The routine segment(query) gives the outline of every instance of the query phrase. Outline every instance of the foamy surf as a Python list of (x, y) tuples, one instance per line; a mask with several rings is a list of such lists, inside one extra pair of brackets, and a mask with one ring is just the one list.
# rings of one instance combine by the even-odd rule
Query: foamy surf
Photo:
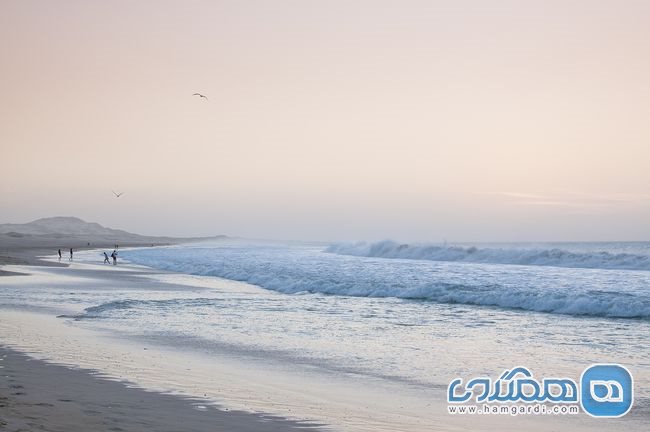
[[(558, 314), (620, 318), (650, 318), (650, 272), (643, 271), (561, 268), (546, 266), (517, 266), (488, 263), (471, 263), (448, 260), (444, 262), (411, 259), (387, 260), (382, 258), (324, 253), (319, 247), (299, 246), (228, 244), (211, 247), (189, 247), (135, 250), (124, 255), (133, 262), (182, 273), (217, 277), (250, 283), (266, 289), (287, 294), (306, 293), (361, 297), (390, 297), (439, 303), (497, 307)], [(502, 256), (512, 256), (523, 251), (503, 251)], [(383, 250), (396, 250), (383, 243)], [(354, 251), (362, 251), (358, 245)]]
[(604, 250), (580, 251), (572, 251), (556, 247), (493, 247), (422, 245), (401, 244), (391, 241), (383, 241), (374, 243), (359, 242), (355, 243), (341, 243), (332, 245), (327, 248), (325, 252), (353, 256), (437, 261), (524, 265), (535, 266), (551, 266), (573, 268), (613, 269), (650, 270), (650, 255), (644, 254), (624, 252), (612, 252)]

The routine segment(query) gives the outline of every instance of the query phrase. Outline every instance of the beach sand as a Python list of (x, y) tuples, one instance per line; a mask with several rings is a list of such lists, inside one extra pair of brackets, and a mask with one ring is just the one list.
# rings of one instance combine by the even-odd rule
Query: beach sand
[(127, 388), (124, 383), (108, 380), (92, 375), (92, 371), (68, 368), (34, 359), (10, 349), (0, 348), (0, 429), (10, 431), (134, 431), (281, 431), (314, 430), (315, 426), (285, 419), (242, 412), (221, 410), (198, 399), (183, 398), (134, 388)]

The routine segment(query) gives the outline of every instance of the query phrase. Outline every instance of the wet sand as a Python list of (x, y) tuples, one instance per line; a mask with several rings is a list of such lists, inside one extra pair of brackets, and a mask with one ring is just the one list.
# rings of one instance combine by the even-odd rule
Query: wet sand
[(205, 400), (185, 398), (127, 387), (125, 383), (105, 379), (88, 370), (73, 369), (40, 361), (6, 348), (0, 348), (0, 430), (15, 431), (135, 431), (257, 431), (264, 432), (317, 430), (317, 425), (243, 412), (222, 410), (210, 405)]
[[(62, 257), (60, 261), (56, 261), (58, 248), (54, 242), (52, 247), (43, 246), (37, 241), (24, 240), (21, 244), (17, 245), (5, 241), (6, 239), (0, 238), (0, 266), (13, 265), (43, 266), (52, 267), (67, 267), (69, 263), (69, 248), (61, 248), (62, 253)], [(87, 245), (74, 247), (74, 252), (95, 249), (104, 249), (109, 251), (114, 249), (115, 244), (101, 243), (91, 243), (91, 247)], [(122, 247), (142, 247), (153, 246), (154, 244), (128, 243)], [(0, 268), (0, 277), (4, 274), (11, 274), (11, 272)], [(155, 244), (157, 246), (171, 244), (169, 243)], [(50, 259), (44, 259), (41, 257), (47, 257)]]

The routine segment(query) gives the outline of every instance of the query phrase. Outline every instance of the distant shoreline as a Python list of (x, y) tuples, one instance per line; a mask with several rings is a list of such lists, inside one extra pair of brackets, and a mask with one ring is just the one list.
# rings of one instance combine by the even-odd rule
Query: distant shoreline
[[(117, 245), (121, 247), (146, 247), (163, 246), (214, 239), (223, 239), (228, 237), (221, 235), (206, 237), (189, 237), (145, 236), (124, 231), (107, 228), (95, 223), (90, 223), (74, 217), (53, 217), (38, 220), (23, 224), (0, 224), (0, 266), (9, 265), (54, 266), (67, 266), (70, 247), (75, 251), (95, 249), (113, 250)], [(39, 259), (44, 256), (55, 256), (60, 248), (62, 253), (61, 262)], [(0, 268), (0, 276), (17, 273), (7, 271)]]
[[(69, 248), (61, 248), (62, 257), (60, 262), (53, 261), (45, 258), (56, 258), (57, 254), (58, 248), (41, 246), (34, 246), (28, 245), (21, 247), (7, 247), (0, 242), (0, 276), (19, 275), (24, 275), (25, 273), (4, 270), (1, 266), (10, 265), (37, 266), (52, 267), (67, 267), (69, 262)], [(74, 252), (89, 250), (102, 249), (110, 250), (114, 249), (115, 244), (91, 244), (92, 245), (73, 247)], [(119, 246), (126, 247), (148, 247), (163, 246), (182, 243), (182, 241), (177, 243), (142, 244), (136, 243), (125, 243)]]

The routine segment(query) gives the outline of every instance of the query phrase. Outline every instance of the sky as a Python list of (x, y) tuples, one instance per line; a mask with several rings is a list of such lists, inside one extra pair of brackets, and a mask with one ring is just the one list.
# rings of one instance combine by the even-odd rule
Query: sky
[[(650, 1), (393, 0), (67, 1), (0, 0), (0, 222), (20, 223), (47, 216), (71, 216), (143, 234), (185, 236), (223, 234), (259, 238), (338, 241), (391, 239), (408, 242), (650, 240)], [(191, 95), (197, 91), (209, 100)]]

